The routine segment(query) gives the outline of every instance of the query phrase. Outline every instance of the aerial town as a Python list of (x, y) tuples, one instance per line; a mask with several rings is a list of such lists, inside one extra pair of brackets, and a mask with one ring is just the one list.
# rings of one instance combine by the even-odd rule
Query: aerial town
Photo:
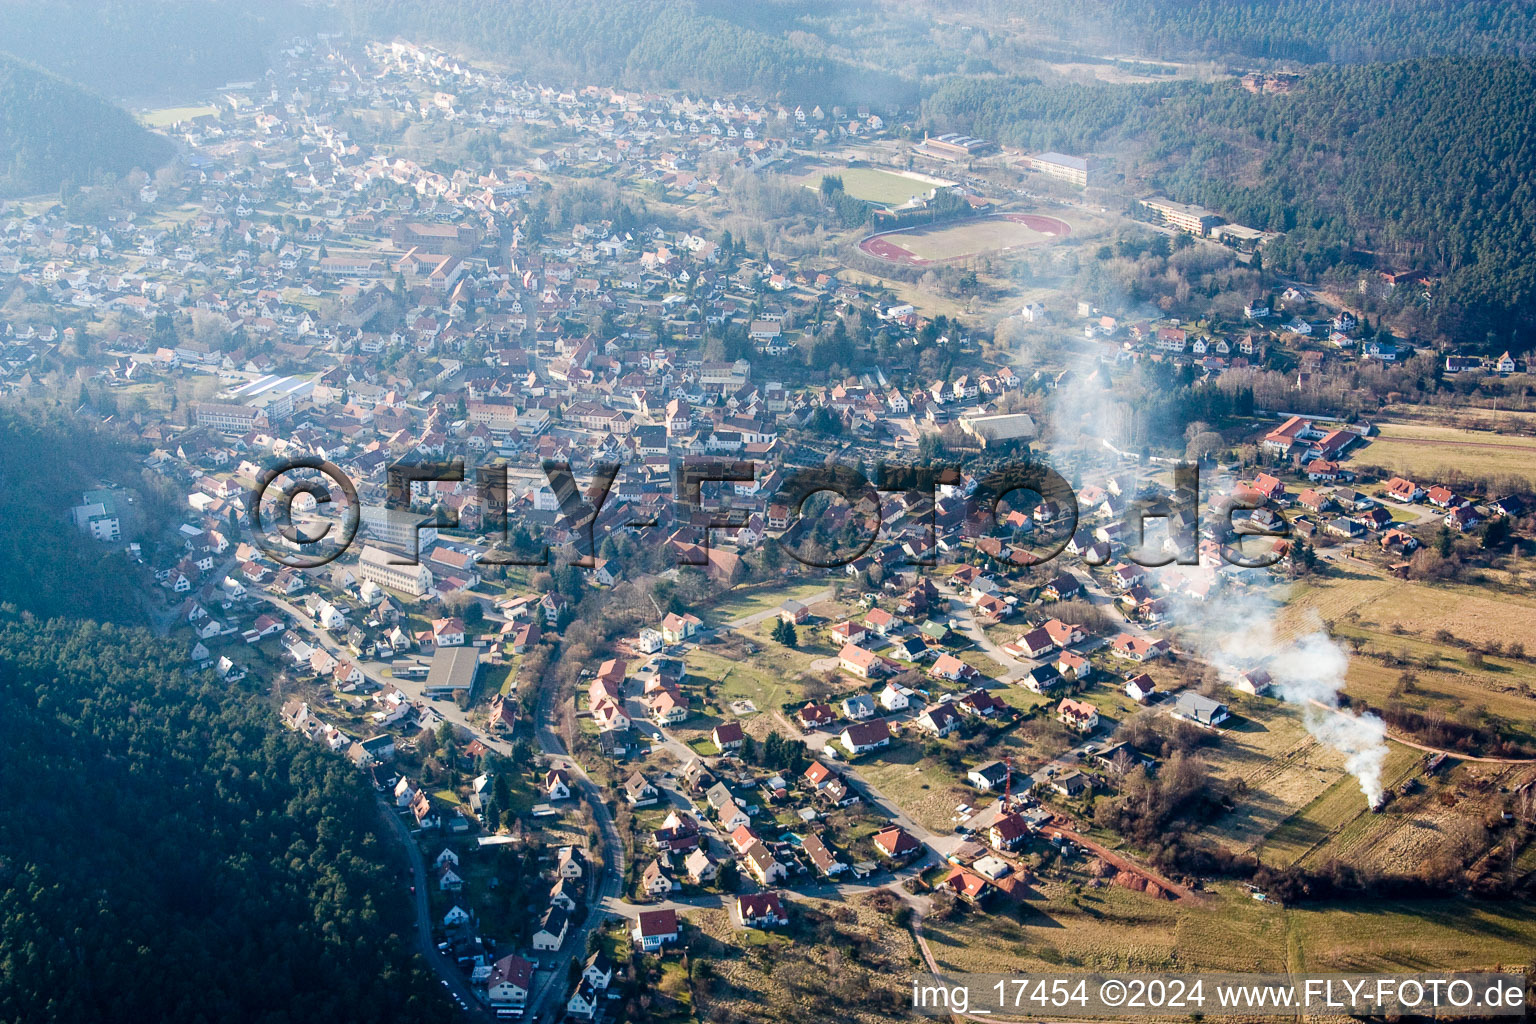
[[(1307, 893), (1354, 891), (1411, 864), (1417, 885), (1501, 897), (1535, 871), (1536, 747), (1528, 618), (1497, 595), (1531, 586), (1536, 444), (1499, 423), (1531, 409), (1529, 353), (1446, 350), (1387, 327), (1369, 297), (1438, 287), (1414, 270), (1373, 273), (1351, 292), (1264, 277), (1258, 254), (1277, 237), (1155, 194), (1113, 194), (1127, 179), (1107, 161), (924, 129), (912, 110), (759, 103), (737, 96), (543, 86), (422, 44), (295, 38), (265, 79), (232, 84), (164, 124), (176, 161), (125, 183), (0, 207), (0, 387), (15, 400), (54, 396), (130, 444), (138, 463), (69, 497), (71, 526), (137, 567), (144, 611), (192, 669), (269, 704), (284, 724), (363, 774), (410, 857), (402, 873), (429, 968), (463, 1010), (501, 1020), (770, 1020), (799, 958), (864, 991), (860, 1019), (889, 1019), (912, 972), (1134, 967), (1287, 970), (1284, 914)], [(1170, 303), (1078, 287), (1085, 267), (1149, 260), (1227, 282)], [(1330, 954), (1333, 924), (1311, 923), (1307, 965), (1320, 971), (1396, 961), (1389, 938), (1365, 954)], [(1158, 393), (1206, 396), (1170, 442), (1152, 437)], [(1518, 962), (1521, 934), (1495, 925), (1466, 965)], [(317, 565), (300, 557), (349, 515), (356, 534)], [(1062, 489), (1007, 478), (1007, 466), (1043, 459)], [(797, 483), (834, 465), (855, 482), (838, 495)], [(1430, 390), (1491, 399), (1452, 418)], [(1131, 379), (1148, 390), (1140, 409), (1113, 397)], [(1113, 926), (1134, 937), (1110, 951), (1100, 934)], [(1417, 928), (1405, 909), (1380, 934)]]

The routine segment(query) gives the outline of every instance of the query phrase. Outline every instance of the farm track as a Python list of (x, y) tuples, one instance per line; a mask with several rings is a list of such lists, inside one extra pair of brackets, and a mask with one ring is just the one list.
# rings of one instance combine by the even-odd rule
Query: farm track
[[(1408, 739), (1389, 730), (1386, 734), (1388, 739), (1408, 747), (1433, 754), (1443, 754), (1449, 758), (1478, 763), (1512, 765), (1527, 765), (1536, 764), (1536, 758), (1506, 758), (1471, 755), (1452, 750), (1437, 748)], [(1310, 703), (1326, 710), (1338, 710), (1314, 699)]]

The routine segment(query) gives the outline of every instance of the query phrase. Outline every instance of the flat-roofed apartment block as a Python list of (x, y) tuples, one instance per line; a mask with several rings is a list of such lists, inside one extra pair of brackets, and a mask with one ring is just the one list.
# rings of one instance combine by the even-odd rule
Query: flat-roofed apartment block
[(394, 564), (401, 557), (378, 547), (366, 546), (359, 559), (358, 578), (414, 596), (423, 596), (433, 587), (433, 577), (431, 571), (423, 564)]
[(1165, 223), (1180, 230), (1203, 237), (1213, 227), (1220, 223), (1221, 217), (1198, 205), (1181, 203), (1159, 196), (1141, 200), (1141, 205), (1158, 214)]
[(198, 426), (209, 427), (227, 434), (245, 434), (259, 426), (264, 427), (270, 425), (266, 411), (251, 406), (232, 403), (199, 403), (194, 406), (194, 421)]
[(1054, 179), (1061, 180), (1080, 187), (1088, 186), (1092, 163), (1088, 158), (1071, 156), (1052, 151), (1028, 157), (1028, 165), (1034, 170)]
[(73, 508), (72, 513), (77, 527), (99, 541), (114, 542), (120, 539), (120, 518), (114, 493), (106, 488), (84, 492), (82, 504)]
[(479, 243), (479, 233), (475, 226), (417, 222), (401, 220), (396, 222), (392, 230), (391, 239), (393, 246), (402, 249), (420, 247), (431, 251), (462, 257), (471, 255)]
[(995, 143), (988, 140), (963, 135), (956, 133), (947, 133), (936, 136), (925, 135), (923, 148), (931, 154), (945, 159), (962, 160), (990, 153), (995, 149)]
[(473, 647), (453, 646), (438, 648), (433, 657), (423, 689), (424, 696), (450, 695), (458, 691), (468, 691), (473, 687), (479, 664), (479, 650)]
[(488, 399), (466, 403), (466, 410), (471, 423), (482, 425), (493, 432), (509, 432), (519, 427), (521, 413), (516, 403), (505, 399)]
[(367, 538), (378, 543), (406, 551), (418, 551), (426, 548), (438, 540), (438, 533), (435, 527), (427, 525), (417, 525), (432, 519), (431, 515), (375, 505), (361, 505), (360, 510), (360, 524)]

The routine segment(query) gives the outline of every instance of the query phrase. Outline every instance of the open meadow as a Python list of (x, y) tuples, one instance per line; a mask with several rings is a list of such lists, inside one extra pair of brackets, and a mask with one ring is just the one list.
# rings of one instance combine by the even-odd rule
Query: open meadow
[(1356, 464), (1381, 466), (1393, 472), (1430, 483), (1456, 472), (1473, 477), (1494, 477), (1502, 475), (1517, 475), (1536, 484), (1536, 437), (1506, 434), (1424, 423), (1384, 423), (1378, 425), (1379, 433), (1368, 445), (1355, 451), (1352, 457)]
[(1390, 703), (1450, 717), (1481, 710), (1503, 721), (1504, 735), (1536, 742), (1536, 665), (1523, 652), (1531, 622), (1536, 620), (1536, 597), (1515, 589), (1490, 590), (1461, 584), (1406, 581), (1354, 567), (1348, 571), (1316, 576), (1293, 586), (1277, 631), (1281, 640), (1291, 639), (1322, 623), (1352, 651), (1345, 692), (1379, 707)]
[(1098, 887), (1082, 873), (1075, 871), (1065, 879), (1045, 878), (1021, 912), (1000, 909), (984, 915), (971, 911), (950, 920), (927, 919), (923, 933), (941, 966), (958, 972), (1015, 973), (1061, 969), (1087, 971), (1407, 971), (1512, 967), (1528, 963), (1536, 940), (1536, 907), (1527, 901), (1492, 902), (1460, 898), (1412, 900), (1379, 899), (1347, 901), (1316, 908), (1253, 900), (1244, 886), (1224, 883), (1207, 890), (1199, 901), (1167, 902), (1115, 886)]

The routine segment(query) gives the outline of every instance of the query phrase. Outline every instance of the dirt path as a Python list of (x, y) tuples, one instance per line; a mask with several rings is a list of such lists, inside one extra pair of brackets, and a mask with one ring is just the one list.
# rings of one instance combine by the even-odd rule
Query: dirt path
[[(1408, 739), (1388, 729), (1386, 733), (1387, 738), (1408, 747), (1433, 754), (1443, 754), (1449, 758), (1478, 763), (1513, 765), (1529, 765), (1536, 764), (1536, 758), (1507, 758), (1471, 755), (1453, 750), (1437, 748)], [(1312, 700), (1311, 704), (1328, 711), (1340, 711), (1320, 701)]]
[(1090, 849), (1103, 860), (1119, 869), (1147, 879), (1156, 884), (1178, 900), (1200, 900), (1198, 894), (1186, 887), (1172, 881), (1114, 851), (1110, 850), (1093, 840), (1073, 831), (1056, 826), (1047, 826), (1042, 831), (1047, 834), (1055, 834)]
[(1471, 762), (1508, 765), (1529, 765), (1536, 764), (1536, 758), (1503, 758), (1471, 755), (1451, 750), (1436, 748), (1407, 739), (1388, 730), (1387, 738), (1402, 745), (1433, 754), (1443, 754), (1450, 758)]

